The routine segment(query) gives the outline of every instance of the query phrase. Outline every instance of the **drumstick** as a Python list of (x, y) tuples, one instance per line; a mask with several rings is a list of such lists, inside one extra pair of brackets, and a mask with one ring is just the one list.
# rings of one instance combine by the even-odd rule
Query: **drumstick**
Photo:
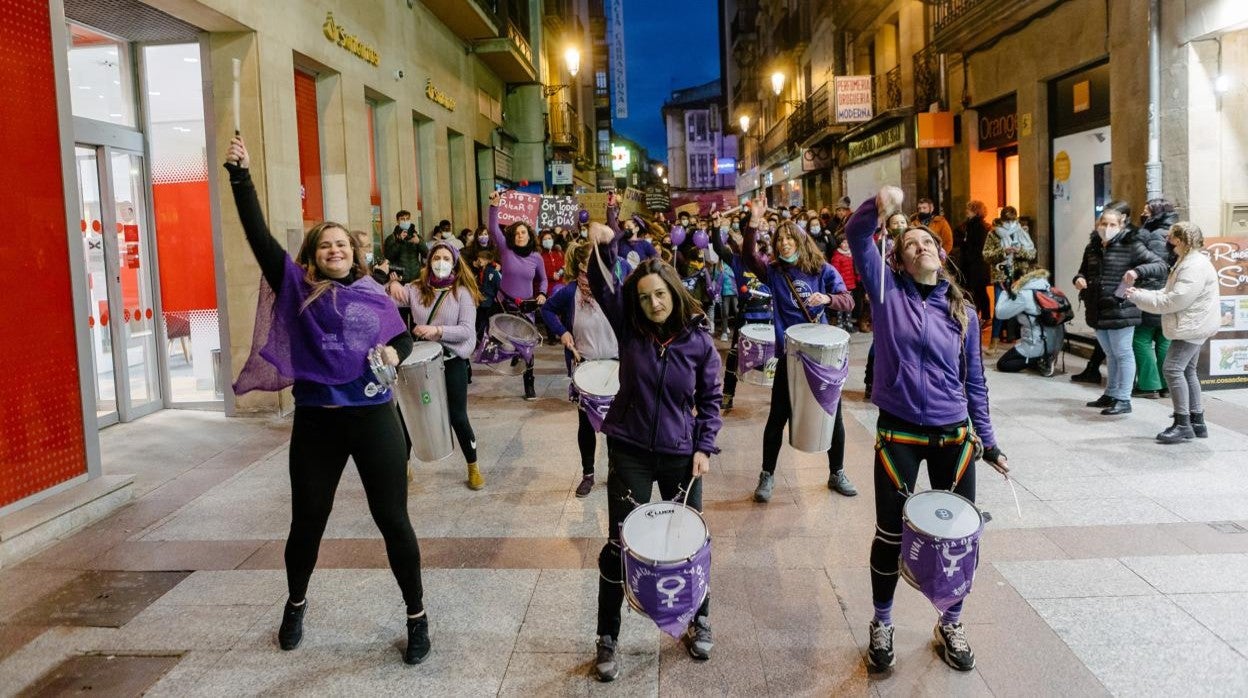
[(234, 128), (234, 135), (239, 136), (241, 132), (240, 101), (240, 84), (241, 60), (237, 58), (232, 59), (233, 81), (233, 106)]
[(1007, 483), (1010, 485), (1016, 507), (1016, 511), (1020, 521), (1022, 517), (1021, 508), (1016, 490), (1011, 479), (1007, 473), (1002, 473)]

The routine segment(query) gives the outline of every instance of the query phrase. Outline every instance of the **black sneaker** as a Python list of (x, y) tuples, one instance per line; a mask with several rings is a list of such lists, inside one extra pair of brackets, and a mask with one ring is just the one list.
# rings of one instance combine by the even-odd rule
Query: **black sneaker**
[(1113, 403), (1101, 411), (1102, 415), (1112, 416), (1113, 415), (1130, 414), (1132, 411), (1132, 403), (1128, 400), (1114, 400)]
[(1100, 385), (1102, 380), (1099, 370), (1095, 372), (1090, 372), (1085, 370), (1085, 371), (1071, 375), (1071, 381), (1073, 382)]
[(301, 642), (303, 635), (303, 620), (308, 604), (306, 600), (298, 606), (292, 604), (288, 601), (285, 606), (278, 634), (279, 644), (282, 650), (287, 651), (296, 649)]
[(1115, 403), (1115, 399), (1106, 394), (1104, 394), (1095, 400), (1086, 403), (1086, 407), (1101, 408), (1106, 408), (1111, 406)]
[(894, 626), (890, 624), (885, 625), (873, 620), (869, 625), (870, 639), (866, 661), (869, 669), (873, 671), (882, 671), (894, 667), (896, 659), (893, 647)]
[(579, 498), (587, 497), (591, 491), (595, 481), (594, 474), (583, 475), (582, 480), (577, 487), (575, 491), (575, 496)]
[(427, 614), (416, 618), (407, 618), (408, 643), (404, 656), (404, 663), (411, 665), (422, 663), (431, 651), (431, 642), (429, 636), (429, 624)]
[(849, 480), (842, 469), (830, 475), (827, 485), (829, 489), (831, 489), (846, 497), (853, 497), (859, 493)]
[(774, 475), (765, 471), (761, 471), (759, 477), (759, 482), (753, 494), (753, 498), (755, 502), (764, 503), (769, 502), (773, 494), (774, 482)]
[(598, 640), (596, 644), (595, 676), (599, 682), (611, 682), (619, 676), (619, 668), (616, 658), (617, 641), (609, 635), (602, 635)]
[(934, 635), (936, 650), (946, 664), (958, 671), (971, 671), (975, 666), (975, 659), (974, 654), (966, 640), (965, 629), (962, 623), (942, 624), (938, 622), (934, 628)]
[(709, 660), (713, 644), (712, 633), (707, 616), (700, 615), (688, 626), (685, 636), (688, 653), (695, 659), (702, 661)]

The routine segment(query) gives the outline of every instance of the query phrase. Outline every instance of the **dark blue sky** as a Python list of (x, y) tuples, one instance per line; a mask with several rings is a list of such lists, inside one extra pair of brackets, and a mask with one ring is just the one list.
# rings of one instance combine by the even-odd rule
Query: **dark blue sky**
[(615, 119), (614, 130), (645, 146), (651, 159), (666, 160), (666, 136), (660, 109), (674, 89), (697, 85), (719, 78), (718, 4), (713, 0), (623, 0), (629, 119)]

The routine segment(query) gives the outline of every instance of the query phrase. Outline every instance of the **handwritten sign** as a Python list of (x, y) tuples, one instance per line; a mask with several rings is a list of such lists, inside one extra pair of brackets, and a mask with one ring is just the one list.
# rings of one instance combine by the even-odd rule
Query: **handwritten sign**
[(580, 207), (580, 203), (575, 196), (560, 196), (546, 195), (541, 197), (540, 210), (538, 218), (538, 229), (552, 228), (559, 226), (570, 228), (574, 226)]
[[(645, 192), (630, 187), (623, 192), (617, 192), (620, 202), (619, 218), (623, 219), (646, 210), (645, 205)], [(582, 194), (577, 197), (582, 206), (589, 212), (592, 220), (600, 222), (605, 221), (607, 193), (591, 193), (589, 194)]]
[(533, 194), (515, 191), (505, 191), (500, 195), (499, 206), (499, 224), (504, 227), (516, 221), (521, 221), (534, 226), (539, 217), (542, 196), (538, 194)]

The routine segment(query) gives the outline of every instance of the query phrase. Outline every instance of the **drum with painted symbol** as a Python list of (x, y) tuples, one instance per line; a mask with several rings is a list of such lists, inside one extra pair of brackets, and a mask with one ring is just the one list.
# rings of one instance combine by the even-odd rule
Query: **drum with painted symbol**
[(488, 328), (481, 339), (473, 357), (473, 362), (484, 364), (500, 374), (509, 375), (517, 375), (524, 372), (526, 368), (532, 366), (534, 349), (541, 341), (541, 336), (535, 325), (523, 316), (509, 313), (500, 313), (490, 318)]
[(601, 432), (603, 422), (620, 387), (619, 374), (619, 361), (613, 359), (584, 361), (574, 369), (572, 377), (572, 388), (580, 409), (584, 410), (591, 425), (596, 432)]
[(839, 401), (841, 388), (848, 373), (849, 334), (842, 329), (824, 324), (805, 323), (788, 327), (785, 333), (785, 344), (791, 417), (789, 424), (789, 443), (793, 448), (806, 452), (826, 452), (831, 446), (835, 422), (834, 418)]
[(739, 380), (756, 385), (771, 387), (773, 383), (776, 365), (775, 348), (775, 327), (769, 324), (752, 323), (742, 326), (739, 332), (737, 346)]
[(418, 459), (427, 462), (440, 461), (453, 453), (452, 433), (449, 416), (444, 362), (442, 345), (436, 342), (419, 341), (414, 343), (412, 352), (398, 367), (393, 387), (405, 425), (412, 442), (413, 455)]
[(979, 556), (979, 543), (984, 527), (984, 516), (972, 501), (955, 493), (942, 490), (929, 490), (910, 495), (903, 508), (901, 575), (909, 583), (924, 594), (942, 613), (963, 599), (971, 591)]
[(705, 521), (698, 511), (679, 502), (660, 501), (639, 506), (630, 513), (621, 526), (620, 537), (626, 597), (630, 607), (652, 619), (661, 630), (677, 638), (686, 630), (709, 592), (710, 552), (710, 535)]

